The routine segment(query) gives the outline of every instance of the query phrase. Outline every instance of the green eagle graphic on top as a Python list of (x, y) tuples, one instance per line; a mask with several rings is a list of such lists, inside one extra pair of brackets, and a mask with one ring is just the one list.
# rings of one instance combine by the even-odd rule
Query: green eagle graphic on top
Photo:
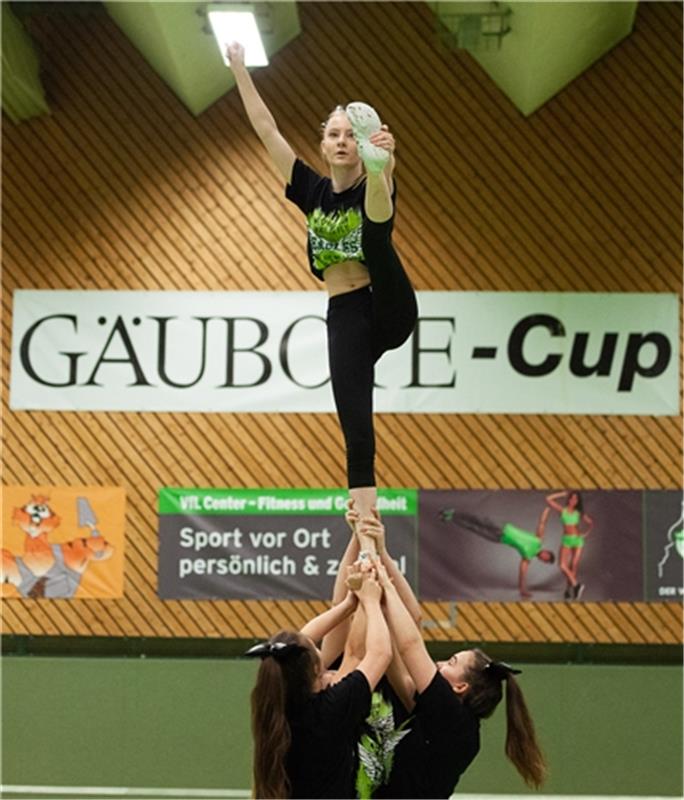
[(362, 234), (362, 215), (356, 208), (340, 210), (327, 214), (319, 208), (310, 213), (307, 217), (310, 244), (316, 268), (322, 271), (333, 264), (351, 260), (363, 261), (364, 257), (361, 244)]

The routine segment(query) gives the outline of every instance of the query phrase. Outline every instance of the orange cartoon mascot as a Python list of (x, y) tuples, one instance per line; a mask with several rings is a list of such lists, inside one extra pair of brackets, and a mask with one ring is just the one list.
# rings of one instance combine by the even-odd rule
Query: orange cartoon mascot
[(92, 560), (106, 560), (113, 554), (114, 548), (97, 532), (95, 516), (86, 498), (78, 498), (79, 525), (90, 527), (90, 536), (56, 544), (48, 542), (48, 536), (61, 524), (61, 519), (48, 505), (49, 498), (35, 494), (27, 505), (13, 510), (12, 521), (26, 533), (23, 556), (16, 556), (3, 548), (0, 581), (14, 585), (23, 597), (36, 598), (46, 597), (55, 599), (72, 597), (78, 588), (83, 574)]

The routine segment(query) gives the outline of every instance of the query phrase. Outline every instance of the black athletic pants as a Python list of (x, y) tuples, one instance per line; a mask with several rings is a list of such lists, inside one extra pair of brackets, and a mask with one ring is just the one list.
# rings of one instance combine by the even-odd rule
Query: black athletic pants
[(330, 298), (327, 315), (328, 348), (333, 394), (346, 445), (348, 482), (349, 488), (375, 485), (374, 467), (375, 445), (373, 422), (373, 403), (374, 365), (383, 353), (402, 345), (414, 329), (417, 317), (417, 307), (415, 294), (391, 242), (392, 220), (378, 224), (364, 218), (362, 234), (362, 247), (366, 265), (370, 273), (372, 285)]

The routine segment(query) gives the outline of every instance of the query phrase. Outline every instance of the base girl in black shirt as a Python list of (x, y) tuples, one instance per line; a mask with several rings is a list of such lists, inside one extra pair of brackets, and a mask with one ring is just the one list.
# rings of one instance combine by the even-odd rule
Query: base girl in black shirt
[(320, 652), (314, 645), (351, 613), (355, 605), (352, 595), (311, 621), (299, 632), (281, 631), (269, 640), (250, 649), (247, 654), (262, 659), (252, 697), (252, 729), (254, 741), (254, 798), (354, 798), (357, 758), (357, 741), (361, 725), (370, 711), (371, 693), (387, 668), (391, 658), (391, 646), (387, 626), (380, 607), (382, 591), (374, 573), (365, 572), (362, 586), (356, 594), (366, 617), (365, 653), (354, 669), (339, 680), (325, 671)]
[(417, 311), (415, 295), (391, 241), (394, 213), (394, 138), (370, 107), (357, 103), (335, 108), (324, 125), (320, 151), (330, 168), (331, 178), (321, 176), (299, 159), (279, 131), (271, 113), (259, 95), (244, 65), (244, 48), (234, 43), (228, 47), (228, 57), (248, 117), (286, 185), (286, 197), (296, 204), (307, 216), (309, 261), (313, 274), (324, 282), (329, 295), (327, 322), (329, 360), (333, 393), (346, 445), (348, 486), (361, 516), (369, 516), (376, 499), (374, 468), (375, 447), (372, 414), (374, 366), (383, 353), (404, 343), (415, 326)]
[[(390, 780), (373, 797), (396, 798), (449, 798), (461, 775), (477, 755), (480, 747), (480, 720), (490, 716), (503, 698), (505, 685), (507, 727), (505, 752), (528, 785), (538, 788), (545, 778), (546, 766), (522, 692), (514, 677), (519, 671), (502, 662), (494, 661), (479, 649), (461, 650), (446, 661), (435, 663), (429, 655), (419, 628), (381, 563), (377, 568), (384, 591), (384, 611), (403, 671), (397, 675), (396, 663), (388, 673), (393, 688), (413, 718), (411, 732), (397, 746)], [(378, 520), (364, 519), (360, 525), (365, 535), (376, 539), (378, 553), (385, 554), (384, 529)]]

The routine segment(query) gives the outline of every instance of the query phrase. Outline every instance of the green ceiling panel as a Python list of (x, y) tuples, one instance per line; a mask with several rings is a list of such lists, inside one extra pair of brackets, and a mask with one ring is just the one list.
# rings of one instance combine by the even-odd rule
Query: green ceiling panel
[[(523, 114), (529, 115), (555, 95), (631, 32), (638, 2), (594, 2), (514, 2), (497, 4), (512, 10), (509, 20), (511, 31), (502, 38), (500, 49), (472, 50), (472, 54), (493, 80)], [(475, 6), (462, 2), (437, 2), (430, 5), (445, 25), (453, 30), (455, 15)]]
[(39, 62), (31, 40), (20, 21), (12, 13), (7, 2), (2, 2), (2, 109), (14, 123), (50, 112), (44, 94), (39, 75)]
[[(212, 33), (204, 30), (208, 25), (206, 9), (213, 4), (181, 2), (119, 2), (115, 1), (104, 3), (109, 14), (150, 64), (193, 114), (198, 115), (234, 86), (233, 74), (224, 64)], [(295, 2), (253, 3), (266, 52), (269, 57), (299, 34), (300, 28)]]

